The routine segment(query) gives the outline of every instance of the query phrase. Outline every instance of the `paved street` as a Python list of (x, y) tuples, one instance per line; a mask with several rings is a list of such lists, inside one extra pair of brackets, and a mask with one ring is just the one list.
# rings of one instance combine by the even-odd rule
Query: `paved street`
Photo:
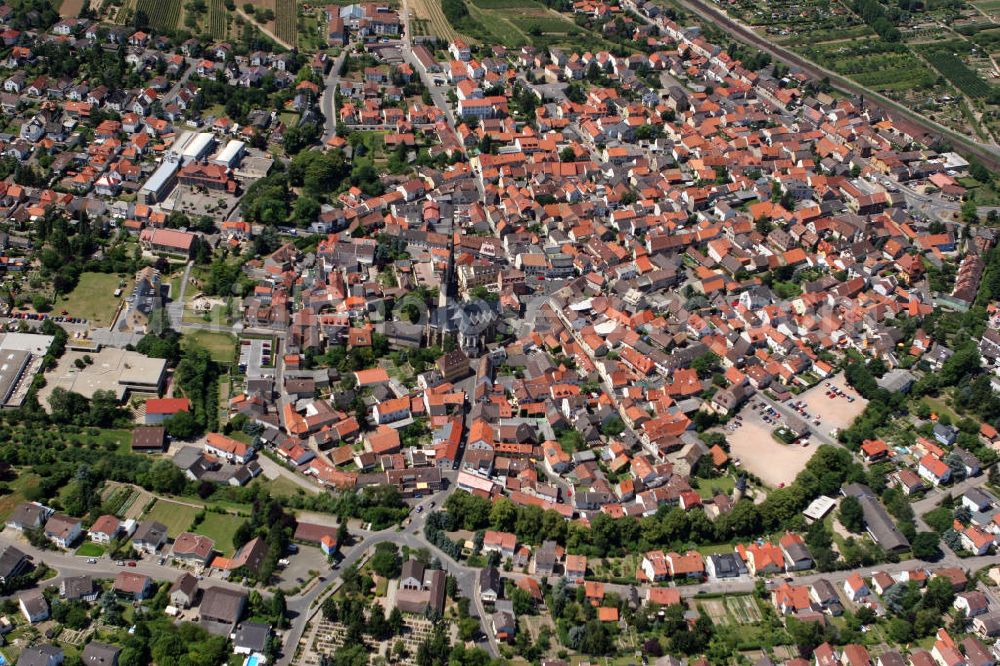
[(170, 301), (166, 307), (171, 327), (176, 331), (181, 331), (183, 324), (183, 314), (186, 290), (190, 280), (190, 276), (193, 265), (193, 261), (188, 261), (185, 267), (180, 283), (178, 294), (170, 293)]
[[(0, 535), (0, 545), (13, 545), (32, 558), (35, 563), (43, 562), (59, 572), (57, 577), (44, 582), (45, 586), (58, 584), (63, 578), (81, 575), (89, 575), (98, 577), (113, 578), (119, 573), (125, 571), (144, 574), (158, 580), (174, 581), (183, 573), (183, 569), (157, 564), (158, 559), (150, 556), (137, 560), (135, 567), (116, 566), (115, 561), (105, 557), (97, 558), (97, 563), (89, 564), (87, 558), (60, 551), (48, 550), (43, 551), (32, 546), (23, 540), (5, 532)], [(202, 587), (215, 585), (233, 589), (246, 589), (242, 585), (207, 575), (201, 583)]]
[(959, 499), (967, 490), (984, 484), (986, 480), (984, 474), (976, 477), (970, 477), (960, 482), (944, 487), (929, 490), (924, 498), (912, 503), (912, 507), (914, 512), (917, 516), (921, 516), (937, 507), (946, 494), (950, 494), (954, 498)]
[(321, 110), (325, 117), (323, 139), (324, 143), (336, 134), (337, 119), (335, 105), (335, 93), (338, 87), (340, 79), (340, 70), (348, 53), (354, 46), (350, 44), (343, 47), (339, 55), (335, 58), (324, 82), (324, 88), (321, 100)]

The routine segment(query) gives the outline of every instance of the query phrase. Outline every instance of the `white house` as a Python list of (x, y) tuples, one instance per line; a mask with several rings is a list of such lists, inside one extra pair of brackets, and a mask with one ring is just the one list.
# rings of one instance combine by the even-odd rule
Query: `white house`
[(856, 602), (870, 595), (871, 593), (869, 588), (859, 573), (855, 572), (850, 575), (844, 583), (843, 586), (845, 593), (852, 601)]
[(922, 457), (918, 466), (918, 472), (919, 476), (935, 486), (948, 482), (951, 477), (951, 470), (947, 464), (930, 454), (927, 454)]

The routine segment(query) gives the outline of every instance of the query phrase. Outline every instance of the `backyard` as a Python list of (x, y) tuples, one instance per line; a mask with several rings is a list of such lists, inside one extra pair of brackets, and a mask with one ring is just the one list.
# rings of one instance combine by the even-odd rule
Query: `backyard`
[(14, 479), (6, 483), (10, 492), (0, 496), (0, 521), (6, 522), (17, 506), (26, 500), (26, 494), (29, 489), (37, 485), (40, 480), (39, 475), (28, 473), (21, 473)]
[(213, 539), (215, 550), (225, 556), (231, 556), (234, 550), (233, 537), (237, 529), (244, 519), (233, 515), (207, 512), (202, 521), (193, 531)]
[(151, 509), (147, 511), (143, 517), (144, 520), (156, 520), (167, 527), (168, 534), (172, 539), (182, 532), (188, 530), (195, 516), (199, 510), (194, 507), (158, 498)]

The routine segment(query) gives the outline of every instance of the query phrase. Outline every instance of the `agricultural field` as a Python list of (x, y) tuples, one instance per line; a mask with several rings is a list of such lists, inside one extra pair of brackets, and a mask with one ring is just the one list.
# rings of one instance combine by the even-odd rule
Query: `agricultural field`
[[(542, 48), (558, 45), (583, 50), (599, 48), (610, 48), (600, 36), (583, 27), (579, 26), (566, 16), (546, 7), (535, 0), (446, 0), (442, 5), (444, 14), (450, 22), (452, 28), (473, 40), (485, 43), (500, 43), (512, 48), (527, 44)], [(428, 4), (434, 0), (422, 0)]]
[(61, 18), (74, 18), (78, 17), (80, 12), (83, 7), (84, 1), (82, 0), (63, 0), (59, 6), (59, 14)]
[(938, 76), (919, 60), (906, 45), (878, 40), (861, 40), (852, 42), (818, 44), (800, 50), (810, 59), (824, 67), (851, 78), (859, 83), (879, 92), (908, 91), (933, 88)]
[(213, 38), (218, 39), (225, 39), (227, 30), (227, 25), (229, 16), (224, 4), (224, 0), (209, 0), (208, 21), (208, 29)]
[(740, 0), (727, 6), (727, 12), (753, 28), (759, 33), (766, 36), (783, 45), (804, 45), (832, 40), (843, 40), (872, 35), (871, 29), (840, 3), (820, 0), (776, 0), (766, 3), (761, 3), (750, 0)]
[(104, 495), (103, 502), (103, 508), (111, 514), (123, 519), (127, 519), (136, 516), (141, 507), (135, 508), (136, 501), (142, 496), (132, 485), (122, 485), (113, 488)]
[(410, 10), (410, 25), (414, 36), (431, 36), (444, 39), (450, 42), (459, 36), (444, 15), (440, 0), (413, 0), (409, 6)]
[(987, 27), (970, 30), (961, 29), (957, 32), (966, 36), (973, 43), (980, 48), (989, 53), (996, 53), (1000, 52), (1000, 27), (990, 23)]
[(961, 91), (966, 95), (973, 98), (986, 98), (992, 90), (990, 84), (985, 81), (974, 71), (967, 66), (964, 61), (949, 50), (929, 49), (925, 54), (928, 62)]
[(276, 0), (275, 5), (275, 35), (281, 40), (295, 47), (297, 35), (297, 5), (296, 0)]
[(143, 11), (148, 17), (150, 27), (159, 30), (172, 30), (177, 27), (182, 5), (181, 0), (137, 0), (136, 7), (136, 11)]

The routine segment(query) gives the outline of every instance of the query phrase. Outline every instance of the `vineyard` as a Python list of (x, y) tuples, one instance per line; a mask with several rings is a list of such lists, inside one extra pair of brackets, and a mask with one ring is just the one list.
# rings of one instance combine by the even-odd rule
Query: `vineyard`
[(142, 11), (147, 15), (150, 27), (159, 30), (174, 30), (177, 26), (181, 8), (181, 0), (138, 0), (136, 6), (136, 11)]
[(974, 71), (967, 66), (962, 60), (953, 53), (941, 50), (935, 50), (927, 53), (927, 59), (938, 71), (961, 91), (972, 98), (983, 98), (989, 96), (992, 90), (990, 84), (985, 81)]
[(227, 17), (227, 12), (225, 7), (224, 0), (209, 0), (209, 29), (213, 38), (218, 39), (225, 39), (226, 35)]
[(275, 33), (277, 37), (290, 45), (295, 46), (297, 33), (297, 7), (296, 0), (276, 0), (275, 23)]

